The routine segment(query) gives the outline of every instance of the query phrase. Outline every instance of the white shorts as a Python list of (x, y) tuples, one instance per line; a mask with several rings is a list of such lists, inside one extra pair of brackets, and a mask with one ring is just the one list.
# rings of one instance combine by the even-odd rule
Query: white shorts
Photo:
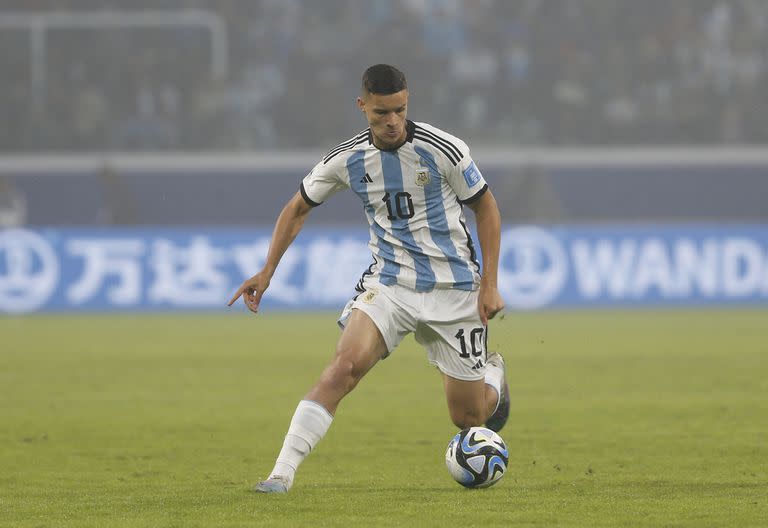
[(442, 372), (456, 379), (472, 381), (484, 378), (487, 355), (487, 344), (486, 331), (481, 322), (478, 309), (478, 291), (469, 291), (449, 289), (436, 289), (429, 292), (419, 292), (397, 285), (386, 286), (369, 277), (365, 282), (365, 291), (348, 302), (337, 321), (343, 329), (354, 308), (366, 313), (378, 328), (385, 341), (389, 355), (409, 332), (414, 332), (416, 341), (426, 348), (429, 363), (433, 364)]

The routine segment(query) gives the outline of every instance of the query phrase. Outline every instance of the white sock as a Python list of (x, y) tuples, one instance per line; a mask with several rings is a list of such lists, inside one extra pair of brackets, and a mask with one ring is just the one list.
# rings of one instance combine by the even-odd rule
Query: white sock
[(270, 477), (279, 475), (287, 478), (289, 487), (291, 486), (297, 468), (325, 434), (330, 427), (333, 417), (323, 406), (316, 402), (308, 400), (301, 400), (298, 405), (292, 419), (281, 450), (278, 456)]
[(497, 392), (497, 401), (493, 412), (495, 412), (498, 407), (500, 400), (501, 385), (502, 385), (504, 374), (504, 370), (496, 365), (486, 364), (486, 372), (484, 380), (485, 384), (489, 385)]

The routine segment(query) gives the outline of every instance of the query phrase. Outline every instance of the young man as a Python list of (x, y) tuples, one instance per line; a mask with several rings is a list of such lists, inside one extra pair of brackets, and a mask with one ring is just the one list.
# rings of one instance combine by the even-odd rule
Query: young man
[[(256, 492), (285, 493), (291, 488), (297, 467), (328, 430), (339, 403), (380, 359), (386, 358), (411, 331), (442, 374), (451, 419), (459, 429), (484, 424), (497, 432), (505, 424), (510, 410), (502, 356), (487, 352), (487, 322), (505, 306), (496, 286), (500, 236), (500, 217), (496, 202), (463, 141), (431, 126), (406, 120), (408, 93), (405, 76), (393, 66), (378, 64), (365, 70), (358, 106), (368, 120), (369, 128), (331, 150), (302, 181), (300, 189), (278, 216), (264, 268), (242, 284), (229, 303), (230, 307), (240, 296), (254, 314), (284, 252), (299, 233), (310, 211), (341, 189), (350, 188), (361, 198), (370, 227), (370, 243), (374, 261), (355, 286), (358, 293), (345, 307), (338, 322), (343, 329), (333, 360), (297, 407), (275, 465), (268, 478), (256, 486)], [(482, 276), (461, 207), (466, 204), (474, 211), (483, 259)]]

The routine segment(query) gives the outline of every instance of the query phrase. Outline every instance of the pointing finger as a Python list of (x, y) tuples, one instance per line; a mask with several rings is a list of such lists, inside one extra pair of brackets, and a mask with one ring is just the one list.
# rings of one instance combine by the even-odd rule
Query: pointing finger
[(243, 293), (243, 287), (240, 287), (230, 301), (228, 302), (228, 306), (232, 306), (232, 305)]

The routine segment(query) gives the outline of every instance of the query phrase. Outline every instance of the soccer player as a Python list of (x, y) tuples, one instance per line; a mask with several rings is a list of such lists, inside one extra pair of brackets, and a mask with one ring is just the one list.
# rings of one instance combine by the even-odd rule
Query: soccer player
[[(389, 356), (407, 334), (414, 331), (416, 340), (426, 349), (428, 360), (440, 370), (452, 422), (461, 429), (484, 424), (497, 432), (505, 425), (509, 412), (509, 400), (502, 356), (487, 351), (487, 322), (505, 307), (497, 288), (497, 270), (500, 240), (500, 214), (495, 200), (463, 141), (426, 123), (407, 120), (408, 90), (404, 74), (390, 65), (378, 64), (365, 70), (357, 103), (370, 127), (329, 151), (302, 181), (299, 190), (285, 206), (277, 219), (264, 268), (241, 285), (229, 303), (230, 307), (240, 296), (254, 314), (284, 253), (300, 231), (310, 211), (338, 191), (349, 188), (361, 199), (370, 228), (369, 246), (374, 259), (355, 287), (357, 293), (342, 312), (338, 323), (343, 329), (333, 359), (298, 405), (271, 474), (254, 489), (262, 493), (286, 493), (292, 485), (297, 467), (328, 431), (339, 403), (378, 361)], [(482, 275), (463, 213), (463, 204), (474, 211), (483, 259)]]

